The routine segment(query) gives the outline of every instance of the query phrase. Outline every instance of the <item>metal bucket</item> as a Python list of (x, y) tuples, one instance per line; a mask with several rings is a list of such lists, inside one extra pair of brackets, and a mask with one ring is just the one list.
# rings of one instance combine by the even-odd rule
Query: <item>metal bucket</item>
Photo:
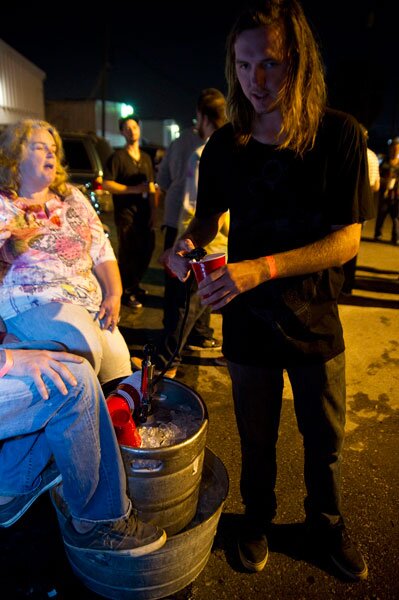
[(128, 478), (129, 494), (141, 520), (163, 527), (169, 536), (181, 531), (194, 517), (197, 506), (204, 456), (208, 423), (207, 409), (200, 396), (187, 386), (169, 379), (164, 379), (157, 388), (158, 401), (154, 405), (155, 417), (158, 410), (173, 410), (182, 406), (192, 414), (199, 426), (193, 435), (180, 443), (158, 448), (134, 448), (122, 446), (121, 450)]
[[(204, 568), (209, 558), (217, 526), (228, 491), (229, 482), (227, 472), (221, 460), (206, 447), (204, 465), (200, 488), (198, 507), (194, 518), (185, 530), (174, 536), (169, 537), (165, 545), (160, 549), (146, 556), (134, 558), (113, 554), (104, 554), (100, 552), (90, 556), (80, 550), (66, 549), (72, 569), (87, 587), (96, 593), (114, 600), (153, 600), (164, 598), (181, 590), (194, 580)], [(56, 505), (58, 517), (62, 528), (65, 516)], [(56, 502), (57, 495), (53, 495), (53, 502)]]

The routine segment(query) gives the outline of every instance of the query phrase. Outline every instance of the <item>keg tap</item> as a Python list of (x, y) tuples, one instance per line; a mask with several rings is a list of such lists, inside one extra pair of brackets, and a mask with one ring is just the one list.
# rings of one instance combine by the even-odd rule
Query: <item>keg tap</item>
[(184, 254), (184, 258), (186, 258), (192, 261), (197, 261), (197, 262), (203, 259), (207, 253), (205, 249), (201, 247), (198, 247)]
[(142, 363), (141, 378), (141, 392), (142, 396), (141, 398), (138, 417), (139, 417), (140, 422), (145, 423), (151, 411), (151, 401), (153, 393), (153, 385), (154, 365), (151, 361), (151, 355), (153, 355), (155, 350), (152, 344), (145, 345), (143, 350), (144, 354), (144, 359)]

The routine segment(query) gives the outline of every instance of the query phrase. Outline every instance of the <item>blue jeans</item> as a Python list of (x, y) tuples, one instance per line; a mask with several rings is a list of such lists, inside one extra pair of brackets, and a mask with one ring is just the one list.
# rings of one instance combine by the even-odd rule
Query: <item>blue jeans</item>
[(130, 510), (130, 502), (126, 493), (126, 476), (118, 445), (103, 395), (96, 376), (87, 361), (81, 364), (65, 363), (79, 383), (76, 387), (68, 387), (68, 394), (64, 397), (48, 379), (44, 378), (50, 394), (49, 400), (42, 400), (31, 378), (6, 376), (0, 379), (0, 495), (11, 496), (26, 494), (39, 486), (41, 473), (53, 455), (63, 479), (63, 494), (74, 518), (92, 522), (115, 520), (127, 515)]
[(107, 330), (102, 330), (97, 319), (83, 307), (68, 303), (51, 302), (26, 311), (6, 321), (7, 331), (15, 335), (22, 340), (52, 340), (60, 342), (71, 352), (82, 356), (88, 360), (97, 374), (102, 385), (112, 380), (126, 377), (131, 374), (130, 354), (125, 341), (118, 328), (111, 332)]
[[(334, 524), (341, 518), (340, 483), (340, 467), (345, 425), (345, 357), (343, 353), (323, 364), (286, 368), (293, 390), (295, 411), (299, 430), (303, 437), (304, 449), (304, 474), (307, 491), (305, 506), (307, 520), (315, 525)], [(275, 483), (277, 474), (276, 453), (283, 389), (283, 368), (276, 368), (244, 366), (227, 361), (233, 387), (233, 394), (237, 423), (241, 441), (242, 459), (241, 492), (247, 515), (266, 524), (274, 518), (276, 511)]]

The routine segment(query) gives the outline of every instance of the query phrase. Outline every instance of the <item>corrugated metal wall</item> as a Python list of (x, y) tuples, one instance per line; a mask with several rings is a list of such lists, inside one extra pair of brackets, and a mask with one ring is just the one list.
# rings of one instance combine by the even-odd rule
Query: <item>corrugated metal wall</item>
[(0, 124), (4, 124), (11, 123), (23, 118), (36, 118), (43, 119), (45, 114), (44, 109), (44, 97), (43, 84), (45, 77), (45, 73), (7, 44), (0, 38)]

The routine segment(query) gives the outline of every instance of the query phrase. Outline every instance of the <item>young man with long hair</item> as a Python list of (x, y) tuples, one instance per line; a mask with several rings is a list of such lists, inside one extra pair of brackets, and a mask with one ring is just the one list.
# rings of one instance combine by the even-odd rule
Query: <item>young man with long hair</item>
[(230, 32), (227, 45), (228, 115), (231, 121), (212, 135), (201, 157), (196, 216), (176, 245), (168, 266), (184, 281), (189, 267), (183, 253), (208, 243), (217, 231), (219, 219), (230, 209), (229, 263), (209, 275), (198, 287), (203, 304), (223, 312), (223, 354), (227, 357), (242, 451), (241, 491), (245, 508), (245, 524), (238, 540), (241, 561), (248, 570), (262, 571), (268, 558), (267, 531), (276, 513), (276, 452), (283, 388), (283, 370), (287, 371), (293, 391), (296, 417), (304, 443), (306, 498), (305, 502), (306, 524), (319, 554), (324, 551), (343, 575), (355, 580), (367, 577), (367, 565), (347, 533), (341, 512), (340, 471), (345, 421), (345, 360), (343, 335), (336, 302), (343, 282), (342, 265), (358, 252), (362, 221), (370, 217), (370, 200), (365, 141), (357, 121), (349, 115), (328, 109), (322, 64), (313, 34), (298, 0), (265, 0), (243, 11)]

